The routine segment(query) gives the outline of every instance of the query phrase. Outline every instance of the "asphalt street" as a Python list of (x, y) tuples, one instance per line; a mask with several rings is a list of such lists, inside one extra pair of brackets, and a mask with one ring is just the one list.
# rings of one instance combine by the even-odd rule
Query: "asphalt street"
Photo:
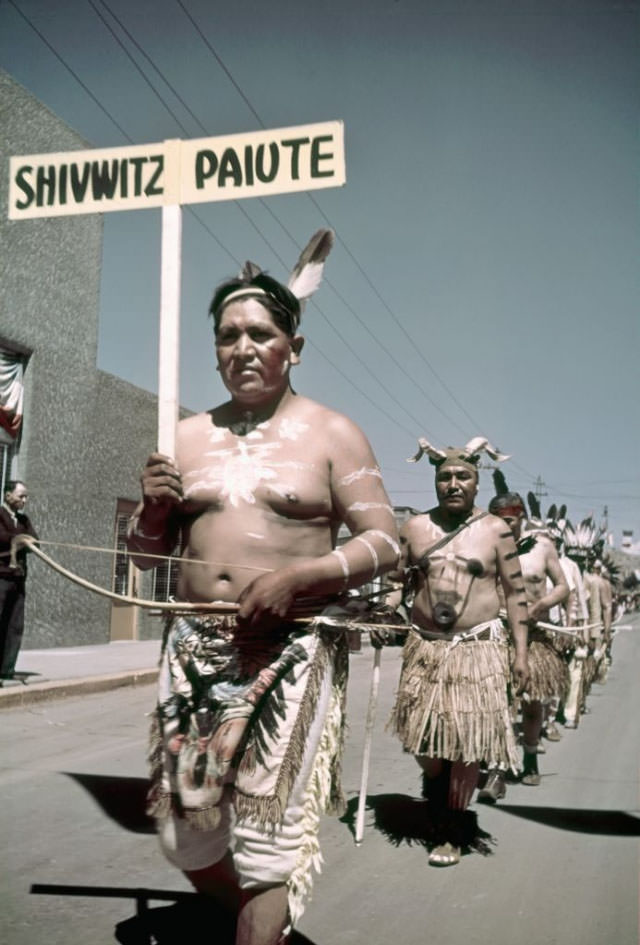
[[(473, 803), (481, 827), (491, 838), (489, 855), (470, 853), (453, 869), (430, 868), (422, 845), (390, 838), (383, 812), (404, 816), (419, 803), (419, 769), (385, 730), (398, 678), (401, 651), (384, 649), (368, 790), (368, 806), (363, 844), (355, 846), (353, 834), (373, 652), (368, 645), (351, 657), (348, 739), (344, 762), (344, 785), (350, 808), (344, 819), (324, 818), (321, 835), (325, 863), (297, 935), (298, 945), (345, 945), (401, 941), (407, 945), (606, 945), (638, 945), (639, 844), (640, 820), (638, 731), (640, 715), (640, 617), (635, 614), (615, 637), (613, 665), (606, 686), (595, 686), (578, 730), (564, 730), (561, 742), (549, 743), (540, 759), (541, 786), (509, 785), (507, 797), (493, 808)], [(6, 945), (107, 945), (113, 943), (172, 945), (193, 940), (222, 944), (226, 940), (218, 918), (201, 914), (186, 882), (161, 856), (143, 806), (146, 778), (147, 715), (153, 703), (154, 685), (142, 685), (2, 710), (0, 718), (0, 828), (4, 842), (0, 910), (0, 941)]]

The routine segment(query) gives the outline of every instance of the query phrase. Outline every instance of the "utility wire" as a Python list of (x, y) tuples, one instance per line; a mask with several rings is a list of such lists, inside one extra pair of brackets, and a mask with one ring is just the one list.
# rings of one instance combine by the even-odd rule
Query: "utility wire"
[[(217, 51), (181, 0), (174, 0), (187, 17), (207, 48), (251, 112), (261, 128), (266, 128), (265, 123)], [(442, 409), (424, 389), (388, 351), (383, 344), (331, 283), (328, 279), (324, 279), (367, 332), (422, 393), (431, 404), (444, 416), (446, 420), (464, 433), (463, 428)], [(411, 338), (375, 287), (370, 279), (342, 238), (338, 235), (338, 240), (383, 304), (407, 337), (412, 347), (418, 351), (422, 359), (438, 379), (440, 379), (432, 366), (424, 359), (415, 341)], [(327, 224), (335, 231), (335, 227), (313, 197), (307, 191), (306, 193)], [(298, 245), (296, 241), (270, 208), (262, 201), (267, 210), (282, 227), (294, 244)], [(448, 391), (454, 402), (458, 403), (454, 395)], [(448, 390), (445, 384), (441, 381), (444, 388)]]
[(81, 79), (77, 74), (65, 61), (32, 21), (17, 5), (13, 0), (6, 0), (38, 36), (54, 56), (72, 76), (96, 105), (113, 124), (127, 141), (133, 144), (133, 140), (111, 114), (102, 104), (86, 84)]
[[(373, 374), (374, 378), (390, 399), (420, 427), (422, 422), (410, 413), (389, 388), (385, 385), (365, 361), (359, 355), (332, 321), (316, 303), (314, 303), (321, 316), (338, 337), (344, 346), (369, 375)], [(149, 79), (122, 42), (120, 38), (97, 7), (93, 0), (87, 0), (91, 6), (147, 84), (185, 134), (189, 133), (174, 111)], [(233, 201), (245, 218), (263, 240), (285, 269), (287, 268), (286, 263), (277, 252), (272, 244), (239, 201)], [(123, 26), (124, 31), (134, 44), (137, 50), (141, 52), (157, 73), (176, 96), (177, 92), (164, 76), (141, 46)], [(114, 18), (122, 27), (121, 21), (114, 14), (106, 0), (100, 0), (103, 6)], [(191, 110), (192, 116), (206, 135), (207, 129)], [(354, 384), (352, 379), (343, 373), (339, 372), (353, 386), (366, 397), (363, 391)], [(360, 318), (356, 315), (359, 320), (378, 344), (385, 349)], [(271, 215), (280, 223), (276, 215), (270, 210)], [(347, 302), (343, 299), (345, 305), (353, 311)], [(402, 365), (393, 359), (398, 366), (402, 369)], [(390, 417), (389, 413), (383, 410), (385, 416)], [(338, 292), (334, 288), (335, 293), (341, 298)], [(394, 424), (398, 426), (397, 421), (393, 420)], [(437, 409), (438, 405), (431, 401)], [(430, 400), (429, 395), (424, 392)], [(377, 409), (381, 409), (378, 405)]]
[[(114, 124), (129, 143), (135, 142), (113, 117), (31, 20), (15, 5), (14, 0), (8, 0), (12, 5), (56, 58)], [(139, 73), (185, 134), (189, 133), (173, 110), (135, 61), (118, 36), (92, 0), (88, 0), (91, 7), (133, 64)], [(346, 374), (337, 367), (334, 361), (325, 354), (318, 345), (310, 341), (310, 343), (329, 364), (373, 406), (396, 426), (404, 429), (410, 435), (415, 435), (400, 423), (379, 404), (374, 401)], [(191, 213), (204, 229), (229, 256), (239, 266), (239, 261), (195, 212), (189, 208)], [(280, 261), (285, 266), (274, 248), (243, 207), (238, 207), (243, 214)], [(367, 370), (369, 369), (343, 338), (344, 343), (360, 361)], [(329, 323), (336, 330), (324, 313), (319, 309), (320, 313)], [(112, 14), (110, 7), (102, 0), (104, 7)], [(386, 393), (394, 399), (390, 391), (382, 385)], [(132, 39), (136, 48), (143, 49)], [(396, 400), (403, 412), (404, 406)], [(192, 111), (191, 113), (195, 120), (200, 123)], [(173, 87), (168, 83), (169, 88), (173, 91)], [(150, 58), (146, 57), (152, 65)], [(118, 18), (114, 17), (118, 23)]]
[[(337, 231), (331, 221), (312, 194), (307, 191), (307, 196), (325, 221), (336, 232), (338, 241), (381, 303), (412, 347), (462, 412), (477, 430), (482, 428), (459, 400), (422, 352), (420, 347), (410, 334), (379, 291), (366, 271)], [(181, 0), (174, 0), (188, 18), (201, 39), (255, 118), (261, 128), (265, 128), (265, 124), (250, 100), (200, 26)], [(514, 462), (515, 466), (526, 475), (534, 479), (534, 475), (520, 465)], [(430, 402), (451, 422), (446, 413), (429, 397)], [(458, 429), (462, 429), (458, 424), (454, 424)], [(403, 368), (407, 377), (408, 372)], [(420, 385), (413, 381), (420, 389)]]

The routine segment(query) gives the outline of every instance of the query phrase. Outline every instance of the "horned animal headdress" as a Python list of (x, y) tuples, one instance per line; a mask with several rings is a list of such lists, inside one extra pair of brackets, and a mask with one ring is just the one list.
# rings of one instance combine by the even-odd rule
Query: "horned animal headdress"
[(217, 289), (209, 309), (217, 325), (223, 309), (233, 299), (252, 297), (269, 300), (269, 307), (274, 308), (285, 317), (290, 334), (294, 334), (299, 325), (304, 306), (320, 285), (325, 262), (334, 243), (334, 232), (329, 229), (321, 229), (314, 234), (302, 252), (292, 271), (286, 286), (268, 275), (261, 268), (251, 261), (246, 261), (237, 278), (226, 281)]
[(427, 455), (431, 464), (438, 469), (447, 464), (464, 465), (477, 473), (479, 460), (483, 451), (492, 459), (497, 462), (503, 462), (511, 457), (500, 452), (492, 446), (487, 439), (479, 436), (472, 439), (463, 447), (448, 447), (444, 450), (433, 447), (424, 437), (418, 438), (419, 450), (413, 457), (408, 458), (406, 462), (418, 462), (423, 455)]

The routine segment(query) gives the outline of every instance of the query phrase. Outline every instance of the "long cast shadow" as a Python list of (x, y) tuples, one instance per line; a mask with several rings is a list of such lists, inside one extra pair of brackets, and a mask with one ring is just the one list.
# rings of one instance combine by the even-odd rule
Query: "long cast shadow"
[(137, 833), (151, 834), (155, 832), (155, 822), (145, 811), (146, 799), (149, 783), (146, 778), (121, 777), (62, 772), (82, 786), (95, 800), (107, 816), (127, 830)]
[[(206, 898), (194, 893), (130, 887), (110, 887), (70, 885), (34, 884), (30, 890), (32, 894), (64, 896), (68, 897), (113, 898), (135, 900), (136, 910), (134, 915), (116, 924), (114, 931), (114, 940), (122, 945), (182, 945), (200, 929), (204, 940), (215, 940), (216, 945), (235, 945), (235, 919), (229, 913)], [(290, 939), (291, 945), (315, 945), (312, 941), (298, 931), (294, 931)], [(169, 901), (171, 905), (149, 908), (150, 901)]]
[[(492, 809), (558, 829), (588, 834), (636, 837), (640, 836), (640, 812), (523, 806), (499, 803)], [(367, 809), (374, 813), (374, 827), (396, 846), (402, 843), (428, 845), (430, 828), (428, 802), (403, 794), (367, 795)], [(349, 799), (346, 812), (341, 819), (354, 836), (358, 797)], [(489, 835), (484, 834), (484, 838), (490, 840)]]
[(519, 806), (500, 803), (493, 808), (508, 814), (559, 829), (590, 834), (636, 837), (640, 836), (640, 812), (626, 812), (626, 811)]
[[(442, 812), (435, 808), (427, 800), (403, 794), (383, 794), (381, 795), (368, 795), (366, 801), (367, 809), (374, 813), (374, 828), (396, 847), (402, 844), (421, 846), (430, 850), (438, 843), (442, 842), (441, 835)], [(468, 822), (466, 828), (460, 835), (460, 845), (463, 849), (463, 853), (473, 850), (484, 855), (490, 854), (495, 843), (494, 838), (477, 824), (475, 812), (469, 811), (464, 816)], [(357, 810), (358, 797), (348, 800), (346, 812), (340, 819), (355, 837), (355, 818)]]

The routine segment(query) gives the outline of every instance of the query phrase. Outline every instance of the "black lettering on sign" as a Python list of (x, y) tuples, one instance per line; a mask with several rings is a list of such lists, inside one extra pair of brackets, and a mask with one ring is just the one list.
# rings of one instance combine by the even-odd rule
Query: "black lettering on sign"
[(279, 168), (279, 150), (276, 142), (271, 142), (269, 146), (271, 165), (270, 171), (267, 173), (264, 167), (264, 160), (265, 148), (264, 144), (259, 144), (256, 155), (256, 175), (261, 182), (268, 183), (275, 179)]
[(226, 148), (220, 160), (220, 166), (218, 178), (218, 183), (219, 187), (224, 187), (228, 178), (231, 178), (234, 186), (242, 186), (242, 173), (240, 161), (236, 152), (233, 148)]
[(115, 159), (110, 162), (104, 160), (101, 162), (93, 161), (91, 167), (92, 193), (94, 200), (101, 200), (104, 196), (108, 199), (113, 199), (118, 180), (119, 162)]
[(216, 155), (212, 150), (205, 149), (196, 153), (196, 165), (195, 170), (196, 186), (198, 190), (204, 187), (206, 180), (210, 179), (216, 172), (218, 165), (218, 160)]
[(55, 198), (56, 181), (55, 166), (50, 165), (47, 170), (43, 167), (37, 168), (36, 181), (36, 190), (37, 194), (36, 201), (37, 206), (53, 205)]
[(254, 185), (253, 155), (253, 147), (250, 145), (246, 145), (244, 151), (245, 181), (246, 185)]
[(146, 157), (134, 157), (129, 159), (129, 163), (134, 167), (134, 196), (138, 197), (142, 195), (142, 167), (147, 161)]
[(83, 201), (87, 189), (90, 173), (90, 166), (87, 162), (83, 166), (82, 175), (80, 178), (78, 165), (74, 163), (70, 165), (70, 181), (74, 199), (78, 204)]
[(120, 161), (120, 196), (125, 199), (128, 195), (128, 160), (125, 158)]
[(320, 150), (322, 143), (333, 141), (333, 135), (322, 135), (314, 138), (311, 147), (311, 175), (313, 178), (322, 177), (329, 177), (334, 176), (334, 170), (322, 171), (319, 166), (321, 161), (328, 160), (333, 158), (333, 152), (322, 152)]
[(293, 180), (298, 180), (300, 175), (299, 172), (299, 158), (301, 145), (308, 144), (310, 139), (307, 137), (282, 140), (282, 147), (292, 147), (291, 156), (291, 176)]
[(160, 154), (155, 156), (150, 156), (149, 161), (157, 163), (151, 179), (145, 188), (145, 195), (148, 196), (163, 194), (163, 187), (156, 187), (156, 184), (164, 168), (164, 155)]
[(60, 205), (65, 205), (67, 202), (67, 187), (68, 165), (64, 164), (59, 167), (58, 189), (59, 189), (58, 201)]
[(17, 169), (15, 177), (15, 182), (18, 187), (25, 195), (24, 199), (16, 199), (16, 207), (21, 210), (26, 209), (31, 205), (35, 197), (35, 193), (28, 178), (34, 168), (28, 164)]

